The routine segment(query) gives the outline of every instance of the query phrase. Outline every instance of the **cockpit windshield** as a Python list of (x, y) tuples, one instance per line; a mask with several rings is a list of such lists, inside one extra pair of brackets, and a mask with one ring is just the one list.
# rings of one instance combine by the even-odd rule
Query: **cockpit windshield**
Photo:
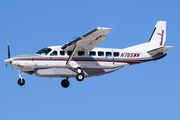
[(42, 49), (35, 53), (37, 54), (44, 55), (44, 56), (48, 54), (52, 49), (48, 48), (43, 48), (45, 49)]

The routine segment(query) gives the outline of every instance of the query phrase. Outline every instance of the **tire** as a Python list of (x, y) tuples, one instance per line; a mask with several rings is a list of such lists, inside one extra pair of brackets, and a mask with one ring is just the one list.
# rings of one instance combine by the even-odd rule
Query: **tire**
[(67, 88), (69, 85), (70, 84), (68, 80), (65, 79), (61, 81), (61, 83), (62, 87)]
[(25, 80), (23, 78), (22, 81), (20, 77), (18, 80), (19, 81), (17, 81), (20, 86), (23, 86), (25, 84)]
[(77, 81), (83, 81), (84, 77), (84, 74), (82, 73), (78, 73), (76, 76)]

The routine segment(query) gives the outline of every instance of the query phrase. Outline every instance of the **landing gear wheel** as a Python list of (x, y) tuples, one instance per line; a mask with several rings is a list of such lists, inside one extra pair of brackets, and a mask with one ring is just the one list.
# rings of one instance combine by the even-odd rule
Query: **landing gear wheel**
[(76, 79), (79, 81), (82, 81), (84, 78), (84, 74), (83, 73), (79, 73), (76, 75)]
[(70, 84), (68, 80), (64, 79), (64, 81), (63, 79), (61, 83), (62, 87), (67, 88), (69, 85)]
[(22, 78), (23, 79), (19, 78), (18, 81), (17, 81), (20, 86), (23, 86), (25, 84), (25, 80)]

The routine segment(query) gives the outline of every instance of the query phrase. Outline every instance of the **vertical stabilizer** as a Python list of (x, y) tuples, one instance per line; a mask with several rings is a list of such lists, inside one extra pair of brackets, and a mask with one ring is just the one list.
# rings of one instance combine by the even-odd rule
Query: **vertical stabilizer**
[(152, 49), (153, 48), (157, 48), (165, 46), (166, 40), (166, 21), (158, 21), (150, 38), (149, 41), (148, 41)]
[(150, 37), (149, 41), (146, 43), (141, 44), (126, 48), (124, 49), (129, 50), (127, 49), (134, 50), (141, 50), (148, 51), (160, 48), (165, 46), (166, 40), (166, 21), (157, 21), (157, 22), (153, 31), (153, 32)]

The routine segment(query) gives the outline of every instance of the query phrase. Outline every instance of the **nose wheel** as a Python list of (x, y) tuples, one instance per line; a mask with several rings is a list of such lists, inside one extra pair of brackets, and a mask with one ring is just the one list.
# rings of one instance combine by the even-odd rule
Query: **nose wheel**
[(20, 86), (23, 86), (25, 83), (25, 81), (22, 77), (22, 76), (24, 73), (20, 71), (19, 72), (19, 77), (20, 77), (17, 82)]
[(23, 79), (19, 78), (17, 82), (20, 86), (23, 86), (25, 84), (25, 80), (22, 78)]

